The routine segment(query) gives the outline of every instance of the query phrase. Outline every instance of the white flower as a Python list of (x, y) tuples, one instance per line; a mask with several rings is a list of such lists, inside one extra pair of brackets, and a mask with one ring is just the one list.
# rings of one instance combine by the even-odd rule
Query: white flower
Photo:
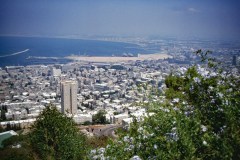
[(96, 156), (92, 157), (93, 160), (96, 160), (100, 157), (98, 155), (94, 155)]
[(130, 160), (140, 160), (142, 159), (138, 156), (137, 155), (133, 156)]
[(129, 149), (131, 150), (134, 149), (134, 145), (129, 145)]
[(213, 72), (209, 75), (214, 77), (218, 75), (214, 72)]
[(124, 142), (128, 142), (129, 140), (129, 136), (125, 136), (123, 139)]
[(213, 87), (211, 86), (209, 86), (209, 90), (212, 91), (213, 89)]
[(174, 132), (176, 132), (177, 128), (175, 127), (173, 127), (172, 130)]
[(201, 128), (203, 132), (206, 132), (207, 131), (207, 127), (203, 125), (201, 125)]
[(234, 90), (231, 88), (230, 88), (226, 91), (231, 92)]
[(194, 90), (194, 86), (192, 85), (191, 84), (190, 91), (192, 92)]
[(213, 99), (212, 98), (211, 103), (215, 103), (215, 99)]
[(218, 96), (221, 98), (223, 98), (223, 94), (222, 93), (218, 93)]
[(157, 149), (158, 147), (155, 143), (154, 145), (154, 149)]
[(173, 136), (172, 137), (174, 141), (177, 141), (178, 140), (178, 136), (177, 133), (173, 133)]
[(203, 144), (203, 145), (207, 145), (207, 143), (204, 139)]
[(178, 103), (179, 102), (179, 98), (174, 98), (172, 102), (174, 102)]
[(130, 137), (129, 140), (131, 142), (133, 142), (134, 138), (132, 137)]
[(198, 77), (194, 77), (193, 79), (195, 83), (200, 83), (201, 81)]
[(149, 137), (145, 135), (144, 134), (143, 139), (147, 139)]
[(177, 133), (166, 133), (166, 135), (168, 140), (172, 140), (177, 141), (178, 139), (178, 137)]
[(177, 107), (172, 108), (176, 111), (178, 111), (180, 109)]
[(129, 147), (125, 148), (124, 151), (130, 151), (134, 149), (134, 145), (129, 145)]
[[(161, 109), (165, 112), (170, 112), (170, 110), (168, 109)], [(173, 105), (173, 104), (172, 103), (172, 105)]]
[(105, 148), (99, 148), (98, 153), (102, 154), (103, 153), (105, 152)]
[(225, 105), (229, 105), (229, 101), (227, 99), (225, 102)]
[(140, 148), (141, 148), (142, 144), (140, 142), (137, 147)]
[(138, 130), (138, 132), (142, 133), (143, 132), (143, 128), (141, 127), (139, 127)]
[(92, 154), (96, 154), (96, 150), (94, 149), (93, 151), (92, 149), (90, 153)]
[(153, 134), (155, 133), (153, 133), (149, 134), (150, 137), (155, 135)]

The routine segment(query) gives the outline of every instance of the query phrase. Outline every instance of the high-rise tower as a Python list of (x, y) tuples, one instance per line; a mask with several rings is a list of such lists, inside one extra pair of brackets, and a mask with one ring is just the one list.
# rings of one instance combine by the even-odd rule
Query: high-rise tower
[(77, 88), (78, 86), (76, 81), (63, 81), (65, 82), (61, 82), (61, 109), (62, 113), (66, 113), (73, 114), (73, 115), (77, 113)]

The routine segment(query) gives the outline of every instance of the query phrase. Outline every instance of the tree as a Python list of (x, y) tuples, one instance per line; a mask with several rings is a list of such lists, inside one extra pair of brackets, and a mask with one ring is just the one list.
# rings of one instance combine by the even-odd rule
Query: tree
[[(25, 160), (29, 160), (36, 159), (36, 158), (32, 149), (32, 148), (29, 143), (29, 136), (27, 135), (16, 135), (18, 136), (13, 136), (7, 139), (5, 139), (2, 143), (3, 147), (4, 148), (0, 150), (0, 156), (2, 160), (20, 160), (24, 159)], [(19, 144), (20, 148), (11, 148), (14, 146), (18, 146)]]
[(108, 123), (106, 119), (106, 115), (105, 117), (106, 113), (104, 110), (100, 110), (96, 113), (98, 114), (93, 115), (93, 124), (104, 124)]
[(5, 148), (7, 149), (0, 150), (0, 154), (1, 160), (31, 160), (35, 159), (31, 153), (30, 151), (29, 153), (29, 149), (21, 148)]
[(0, 133), (4, 131), (3, 127), (0, 125)]
[(5, 121), (6, 119), (6, 114), (5, 116), (6, 110), (2, 109), (1, 112), (1, 121)]
[(5, 112), (6, 114), (5, 110), (1, 110), (1, 121), (7, 120), (6, 119)]
[(84, 135), (80, 133), (78, 129), (72, 119), (61, 113), (54, 106), (50, 105), (45, 108), (32, 127), (32, 131), (30, 135), (31, 143), (34, 149), (42, 159), (84, 159), (87, 149), (86, 150), (85, 140), (86, 140)]
[[(114, 159), (129, 159), (135, 155), (139, 156), (143, 159), (240, 159), (240, 153), (239, 155), (240, 145), (240, 81), (238, 76), (222, 71), (214, 60), (206, 56), (209, 52), (203, 53), (201, 50), (195, 53), (199, 54), (203, 61), (207, 60), (208, 64), (205, 68), (196, 66), (190, 67), (183, 75), (177, 75), (171, 74), (166, 79), (166, 84), (167, 88), (165, 93), (167, 98), (164, 103), (156, 102), (151, 102), (151, 109), (155, 114), (146, 118), (143, 122), (135, 123), (131, 125), (129, 133), (124, 135), (117, 141), (113, 142), (107, 147), (105, 155)], [(205, 69), (205, 73), (199, 71)]]

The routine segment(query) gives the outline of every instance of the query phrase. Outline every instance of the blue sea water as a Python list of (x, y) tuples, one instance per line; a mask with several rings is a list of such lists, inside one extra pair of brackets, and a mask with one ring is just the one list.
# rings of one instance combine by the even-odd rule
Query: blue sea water
[[(135, 44), (126, 43), (120, 42), (115, 42), (92, 40), (75, 39), (53, 38), (47, 38), (25, 37), (0, 37), (0, 67), (8, 66), (25, 65), (29, 65), (39, 63), (43, 63), (43, 61), (35, 62), (28, 59), (28, 57), (55, 57), (62, 58), (73, 54), (78, 55), (85, 56), (83, 55), (92, 56), (113, 56), (111, 55), (120, 56), (126, 53), (130, 53), (135, 56), (139, 53), (145, 53), (143, 54), (153, 53), (153, 51), (147, 50)], [(27, 52), (18, 53), (22, 51), (26, 51)], [(56, 63), (48, 61), (47, 63)]]

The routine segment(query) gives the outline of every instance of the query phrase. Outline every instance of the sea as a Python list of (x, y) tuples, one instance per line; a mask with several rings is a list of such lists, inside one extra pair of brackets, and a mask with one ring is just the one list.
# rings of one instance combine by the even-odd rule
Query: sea
[(58, 38), (21, 37), (20, 37), (1, 36), (0, 39), (0, 67), (11, 66), (21, 66), (41, 64), (46, 64), (67, 63), (71, 61), (63, 57), (72, 55), (87, 56), (117, 56), (130, 55), (137, 56), (138, 53), (145, 54), (150, 54), (154, 52), (154, 51), (146, 49), (136, 44), (120, 42), (116, 42), (95, 40), (76, 39)]

